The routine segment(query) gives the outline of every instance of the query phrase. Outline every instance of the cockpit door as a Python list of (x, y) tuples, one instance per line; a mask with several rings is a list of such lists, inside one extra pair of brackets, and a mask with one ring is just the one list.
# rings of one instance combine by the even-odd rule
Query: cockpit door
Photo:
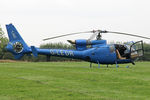
[(144, 41), (140, 41), (133, 43), (130, 47), (130, 57), (131, 59), (135, 59), (144, 55), (143, 42)]

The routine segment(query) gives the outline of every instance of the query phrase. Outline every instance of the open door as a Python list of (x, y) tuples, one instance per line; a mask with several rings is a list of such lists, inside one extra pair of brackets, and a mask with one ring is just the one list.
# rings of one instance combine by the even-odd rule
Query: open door
[(135, 59), (140, 57), (144, 55), (143, 45), (143, 41), (140, 41), (136, 42), (128, 42), (128, 43), (123, 45), (119, 44), (115, 44), (116, 52), (118, 60), (119, 59), (130, 59), (135, 60)]
[(144, 41), (140, 41), (133, 43), (130, 47), (130, 57), (131, 59), (135, 59), (140, 57), (144, 55), (143, 42)]

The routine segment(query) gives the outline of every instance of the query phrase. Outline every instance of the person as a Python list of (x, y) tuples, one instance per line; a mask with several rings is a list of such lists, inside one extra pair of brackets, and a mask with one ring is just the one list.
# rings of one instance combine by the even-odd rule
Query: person
[(116, 50), (117, 58), (120, 59), (126, 59), (126, 57), (122, 57), (119, 52), (117, 48)]

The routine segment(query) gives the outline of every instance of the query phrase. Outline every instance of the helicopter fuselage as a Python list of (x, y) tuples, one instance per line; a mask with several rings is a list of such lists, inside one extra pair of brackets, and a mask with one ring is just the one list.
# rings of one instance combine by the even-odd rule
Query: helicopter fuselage
[[(12, 24), (8, 24), (10, 25), (6, 25), (7, 33), (8, 31), (9, 42), (6, 48), (6, 49), (14, 55), (15, 59), (19, 59), (26, 54), (30, 54), (32, 53), (36, 58), (38, 55), (39, 54), (44, 55), (55, 56), (72, 58), (77, 59), (81, 59), (90, 62), (101, 64), (115, 64), (132, 63), (134, 58), (141, 56), (143, 56), (143, 46), (143, 42), (141, 41), (134, 43), (128, 47), (128, 45), (111, 44), (107, 44), (106, 40), (90, 40), (80, 39), (73, 41), (68, 40), (77, 48), (74, 50), (56, 49), (45, 49), (37, 48), (33, 46), (29, 47), (28, 46), (20, 35), (18, 31), (16, 29)], [(136, 49), (136, 44), (138, 43), (142, 43), (139, 45), (139, 44), (137, 45), (142, 47), (142, 48), (138, 49)], [(139, 53), (140, 52), (142, 53)]]
[[(96, 63), (107, 64), (125, 63), (129, 63), (133, 62), (129, 59), (118, 59), (117, 56), (116, 51), (114, 45), (111, 45), (101, 44), (90, 48), (88, 48), (84, 50), (73, 50), (57, 49), (43, 49), (37, 48), (33, 46), (31, 46), (32, 51), (33, 55), (37, 57), (39, 55), (37, 54), (46, 55), (55, 56), (64, 57), (76, 59), (86, 60), (85, 61)], [(104, 41), (103, 39), (102, 41)]]

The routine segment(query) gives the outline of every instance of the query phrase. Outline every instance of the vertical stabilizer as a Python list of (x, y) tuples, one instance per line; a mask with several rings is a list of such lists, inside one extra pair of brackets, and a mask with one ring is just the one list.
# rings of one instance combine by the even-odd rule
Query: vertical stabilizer
[(6, 48), (6, 49), (12, 53), (13, 53), (13, 56), (14, 54), (15, 59), (20, 59), (24, 54), (28, 54), (31, 53), (31, 50), (20, 35), (19, 33), (14, 26), (15, 25), (10, 24), (8, 25), (6, 25), (6, 27), (9, 39), (9, 42)]

